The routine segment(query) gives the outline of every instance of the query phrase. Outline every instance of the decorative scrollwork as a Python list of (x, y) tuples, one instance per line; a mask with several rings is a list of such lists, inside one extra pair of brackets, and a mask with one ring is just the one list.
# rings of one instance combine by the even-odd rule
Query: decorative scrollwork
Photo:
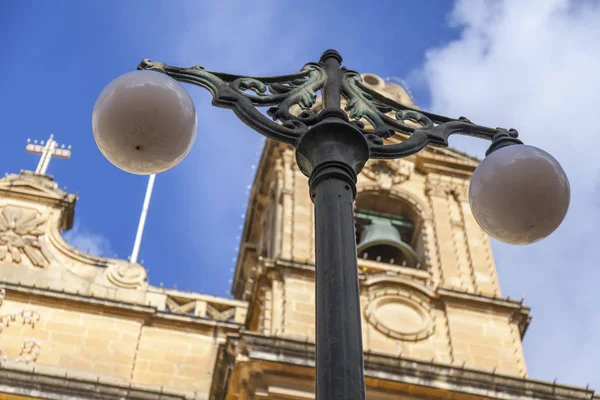
[[(22, 309), (22, 310), (2, 315), (0, 313), (0, 334), (6, 328), (10, 327), (13, 324), (19, 324), (23, 326), (29, 325), (33, 329), (35, 328), (35, 324), (40, 321), (40, 315), (35, 311), (31, 309)], [(23, 362), (27, 363), (36, 361), (40, 354), (41, 349), (41, 345), (35, 338), (24, 338), (20, 347), (20, 351), (18, 355), (14, 360), (16, 362)], [(4, 361), (8, 361), (9, 357), (0, 346), (0, 362)], [(0, 306), (1, 306), (6, 295), (6, 291), (4, 288), (0, 290)]]
[(115, 286), (120, 288), (129, 289), (137, 289), (144, 285), (147, 279), (147, 272), (141, 265), (124, 262), (117, 262), (117, 263), (110, 265), (105, 272), (107, 280)]
[[(360, 98), (362, 103), (369, 102), (372, 106), (368, 108), (368, 112), (359, 116), (368, 119), (373, 126), (373, 130), (364, 132), (370, 143), (370, 158), (401, 158), (417, 152), (427, 145), (448, 147), (448, 137), (453, 134), (459, 134), (477, 137), (493, 141), (488, 153), (509, 144), (522, 143), (517, 139), (518, 133), (515, 129), (491, 128), (475, 124), (464, 117), (454, 119), (410, 107), (397, 102), (392, 99), (365, 85), (358, 74), (347, 72), (345, 81), (354, 81), (345, 84), (352, 89), (344, 92), (349, 101), (353, 101), (352, 96)], [(391, 136), (386, 130), (410, 136), (400, 143), (385, 145), (381, 139)]]
[[(320, 120), (311, 109), (317, 99), (317, 91), (340, 94), (347, 102), (345, 109), (351, 122), (365, 135), (369, 144), (370, 158), (386, 159), (406, 157), (419, 151), (428, 145), (437, 146), (448, 146), (448, 137), (454, 133), (478, 137), (493, 141), (488, 153), (506, 145), (520, 143), (517, 131), (513, 129), (491, 128), (477, 125), (465, 118), (454, 119), (427, 112), (401, 104), (363, 83), (359, 73), (340, 66), (341, 58), (335, 50), (327, 50), (319, 63), (308, 63), (298, 73), (271, 77), (249, 77), (209, 71), (200, 66), (185, 68), (170, 66), (163, 63), (143, 60), (138, 69), (161, 71), (177, 80), (206, 88), (213, 95), (213, 105), (232, 109), (245, 124), (267, 137), (296, 146), (299, 138)], [(407, 136), (399, 143), (385, 145), (384, 140), (398, 133)], [(324, 61), (329, 58), (337, 58), (337, 67), (327, 68)], [(273, 121), (259, 111), (257, 107), (271, 107), (266, 111)], [(300, 113), (290, 112), (296, 106), (300, 108)]]
[(25, 256), (33, 266), (42, 267), (48, 266), (48, 261), (42, 250), (40, 243), (40, 238), (44, 233), (44, 226), (46, 219), (38, 211), (12, 206), (5, 206), (0, 211), (0, 261), (7, 261), (17, 264), (21, 264)]
[[(306, 64), (301, 71), (295, 74), (270, 77), (249, 77), (208, 71), (199, 66), (184, 68), (169, 66), (161, 62), (155, 62), (145, 59), (139, 64), (138, 69), (161, 71), (179, 81), (203, 87), (213, 95), (213, 105), (232, 109), (237, 116), (247, 125), (265, 136), (276, 140), (294, 145), (299, 137), (307, 131), (309, 126), (314, 125), (318, 120), (316, 115), (309, 110), (317, 99), (316, 93), (323, 87), (326, 79), (325, 73), (321, 65), (316, 63)], [(298, 115), (294, 115), (290, 112), (290, 108), (297, 104), (303, 111)], [(267, 112), (274, 122), (256, 108), (270, 106)]]

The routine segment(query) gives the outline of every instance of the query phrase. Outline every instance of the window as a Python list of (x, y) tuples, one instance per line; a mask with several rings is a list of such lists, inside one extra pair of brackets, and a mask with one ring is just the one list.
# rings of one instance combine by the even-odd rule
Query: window
[(369, 193), (358, 196), (356, 203), (355, 216), (358, 257), (374, 261), (407, 267), (420, 268), (421, 251), (422, 247), (420, 231), (420, 220), (412, 208), (403, 200), (385, 193)]

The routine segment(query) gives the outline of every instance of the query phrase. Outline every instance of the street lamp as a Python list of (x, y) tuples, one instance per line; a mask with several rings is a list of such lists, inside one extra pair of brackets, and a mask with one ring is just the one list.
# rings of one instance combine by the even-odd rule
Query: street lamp
[[(267, 137), (295, 147), (298, 167), (309, 179), (310, 193), (315, 209), (316, 263), (316, 394), (320, 400), (352, 400), (365, 398), (357, 258), (353, 208), (357, 176), (369, 158), (387, 159), (402, 158), (416, 153), (426, 146), (447, 146), (449, 135), (460, 134), (491, 140), (487, 156), (476, 169), (470, 185), (469, 200), (475, 219), (487, 233), (501, 241), (516, 244), (532, 243), (549, 235), (559, 226), (567, 212), (570, 198), (570, 188), (565, 172), (554, 158), (540, 149), (523, 145), (514, 129), (491, 128), (477, 125), (465, 118), (452, 119), (399, 104), (365, 85), (357, 72), (341, 67), (342, 58), (336, 50), (326, 50), (318, 63), (308, 63), (298, 73), (272, 77), (249, 77), (208, 71), (199, 66), (184, 68), (143, 60), (138, 67), (140, 71), (127, 73), (111, 82), (99, 96), (93, 111), (93, 132), (100, 150), (117, 167), (136, 174), (151, 174), (163, 171), (177, 164), (189, 151), (196, 134), (196, 114), (191, 98), (176, 81), (194, 84), (211, 92), (214, 106), (232, 109), (242, 122)], [(323, 100), (323, 109), (318, 115), (311, 111), (320, 90)], [(406, 137), (401, 143), (387, 144), (383, 140), (397, 133)], [(259, 111), (257, 107), (270, 107), (267, 112), (271, 119)], [(348, 101), (344, 111), (341, 107), (342, 97)], [(302, 110), (297, 114), (290, 110), (297, 105)], [(360, 120), (368, 121), (367, 127)]]

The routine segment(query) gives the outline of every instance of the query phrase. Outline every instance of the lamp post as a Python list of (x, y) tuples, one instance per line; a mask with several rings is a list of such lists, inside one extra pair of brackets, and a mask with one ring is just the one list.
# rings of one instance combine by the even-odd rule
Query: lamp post
[[(509, 243), (524, 244), (543, 239), (558, 227), (566, 214), (570, 196), (569, 184), (563, 169), (553, 157), (539, 149), (521, 144), (516, 130), (479, 126), (464, 118), (452, 119), (399, 104), (365, 85), (358, 73), (341, 66), (342, 58), (336, 50), (326, 50), (318, 63), (308, 63), (297, 74), (269, 77), (248, 77), (208, 71), (199, 66), (184, 68), (143, 60), (138, 67), (140, 71), (127, 73), (111, 82), (98, 97), (93, 114), (93, 128), (96, 141), (103, 154), (118, 167), (133, 173), (151, 174), (163, 171), (177, 164), (188, 153), (196, 133), (196, 113), (190, 97), (175, 80), (203, 87), (212, 93), (214, 106), (232, 109), (242, 122), (267, 137), (294, 146), (299, 169), (309, 178), (310, 194), (315, 208), (316, 286), (316, 393), (319, 400), (356, 400), (365, 398), (357, 254), (353, 212), (357, 175), (370, 158), (387, 159), (407, 157), (428, 146), (447, 146), (450, 134), (461, 134), (491, 140), (487, 156), (474, 172), (469, 193), (469, 200), (476, 220), (490, 236)], [(320, 90), (323, 100), (323, 109), (318, 115), (311, 111)], [(401, 142), (390, 144), (385, 139), (401, 134)], [(258, 107), (271, 107), (266, 111), (272, 120), (259, 111)], [(341, 98), (348, 100), (344, 111), (341, 107)], [(293, 114), (291, 108), (296, 105), (302, 110)]]

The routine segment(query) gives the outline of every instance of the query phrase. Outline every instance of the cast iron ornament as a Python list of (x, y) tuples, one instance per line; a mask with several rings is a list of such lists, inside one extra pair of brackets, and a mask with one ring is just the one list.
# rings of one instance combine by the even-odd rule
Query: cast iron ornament
[[(145, 59), (139, 64), (138, 69), (162, 72), (176, 80), (205, 88), (213, 95), (213, 106), (231, 109), (246, 125), (267, 137), (296, 147), (301, 137), (314, 125), (323, 119), (324, 115), (318, 115), (310, 110), (317, 100), (317, 92), (338, 93), (348, 101), (345, 109), (348, 113), (335, 113), (336, 116), (350, 122), (363, 133), (369, 145), (369, 158), (384, 159), (402, 158), (417, 153), (426, 146), (448, 146), (448, 137), (454, 133), (486, 139), (492, 142), (486, 154), (511, 144), (522, 144), (515, 129), (493, 128), (478, 125), (463, 117), (455, 119), (412, 108), (396, 102), (364, 84), (359, 73), (340, 66), (342, 59), (336, 50), (326, 50), (318, 63), (307, 63), (297, 74), (263, 77), (242, 76), (209, 71), (200, 66), (185, 68), (168, 65), (162, 62)], [(390, 137), (396, 133), (407, 135), (407, 139), (399, 143), (385, 145), (382, 139)], [(295, 116), (290, 110), (295, 104), (303, 110)], [(366, 129), (361, 121), (363, 117), (371, 123), (373, 129)], [(258, 107), (271, 107), (266, 111), (272, 120), (259, 111)], [(324, 100), (325, 109), (320, 114), (331, 114)], [(420, 127), (406, 125), (406, 120), (413, 122)], [(333, 67), (326, 62), (334, 58)]]

